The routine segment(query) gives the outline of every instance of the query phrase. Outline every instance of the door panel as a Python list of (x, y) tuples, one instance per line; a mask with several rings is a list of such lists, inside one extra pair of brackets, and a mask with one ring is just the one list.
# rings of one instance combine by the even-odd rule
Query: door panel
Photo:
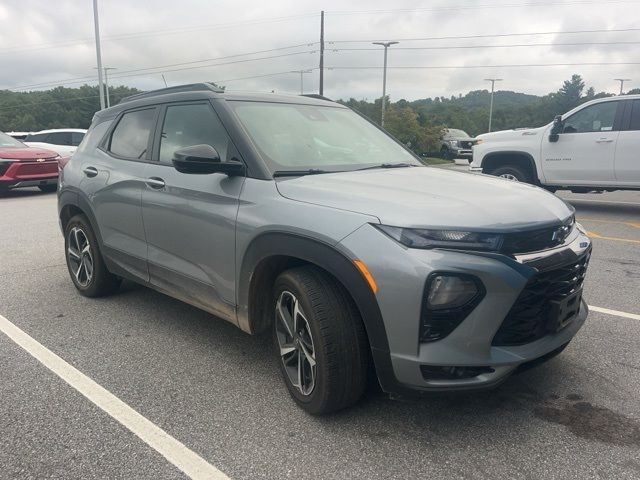
[(618, 139), (619, 133), (614, 126), (616, 119), (617, 109), (621, 102), (613, 101), (590, 105), (578, 111), (564, 120), (564, 131), (560, 134), (557, 142), (550, 142), (548, 138), (550, 128), (545, 134), (542, 145), (542, 165), (547, 184), (574, 185), (603, 185), (615, 183), (614, 162), (616, 146)]
[(618, 182), (627, 186), (640, 187), (640, 100), (633, 100), (627, 108), (631, 108), (626, 129), (620, 132), (618, 140), (615, 158), (615, 172)]
[(208, 144), (214, 147), (223, 158), (238, 157), (221, 123), (210, 104), (206, 103), (168, 105), (165, 110), (165, 118), (153, 152), (158, 161), (147, 166), (146, 177), (155, 180), (144, 186), (142, 208), (148, 248), (148, 260), (151, 283), (158, 288), (231, 321), (235, 322), (235, 228), (241, 190), (245, 177), (229, 177), (223, 174), (183, 174), (174, 169), (171, 162), (175, 150), (191, 145)]
[(121, 116), (112, 132), (106, 146), (106, 151), (96, 148), (90, 156), (82, 156), (81, 173), (83, 179), (81, 188), (86, 192), (93, 206), (93, 210), (100, 228), (104, 249), (104, 254), (127, 274), (137, 280), (148, 282), (149, 278), (147, 263), (147, 246), (143, 224), (141, 198), (146, 179), (146, 162), (150, 157), (150, 147), (152, 143), (152, 132), (155, 128), (157, 111), (155, 107), (126, 112)]

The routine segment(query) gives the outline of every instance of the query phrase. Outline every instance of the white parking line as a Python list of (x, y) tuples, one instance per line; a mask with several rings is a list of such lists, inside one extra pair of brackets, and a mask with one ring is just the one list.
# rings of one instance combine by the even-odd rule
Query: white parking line
[(636, 320), (640, 320), (640, 315), (636, 314), (613, 310), (601, 307), (593, 306), (589, 305), (589, 310), (597, 312), (627, 318)]
[(229, 479), (226, 475), (174, 438), (130, 407), (114, 395), (42, 345), (0, 314), (0, 330), (12, 340), (50, 370), (142, 440), (168, 460), (172, 464), (191, 478), (199, 480), (212, 479), (218, 480)]

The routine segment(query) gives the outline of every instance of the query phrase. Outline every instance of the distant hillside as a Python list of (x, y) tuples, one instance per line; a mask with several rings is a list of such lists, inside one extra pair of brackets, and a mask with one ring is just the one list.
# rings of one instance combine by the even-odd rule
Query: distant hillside
[[(446, 98), (446, 97), (427, 98), (413, 101), (408, 103), (413, 107), (417, 107), (439, 103), (450, 104), (468, 108), (475, 108), (479, 107), (484, 108), (489, 104), (491, 95), (489, 90), (476, 90), (470, 92), (463, 96)], [(541, 99), (541, 97), (524, 93), (509, 91), (496, 91), (494, 94), (494, 107), (518, 107), (531, 104)]]

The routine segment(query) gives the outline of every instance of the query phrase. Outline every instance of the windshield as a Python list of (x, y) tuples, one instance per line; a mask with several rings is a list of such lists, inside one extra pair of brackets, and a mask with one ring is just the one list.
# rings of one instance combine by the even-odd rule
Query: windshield
[(229, 102), (272, 171), (318, 169), (331, 171), (350, 170), (380, 164), (411, 164), (420, 165), (413, 155), (384, 133), (349, 109), (323, 106), (259, 102), (233, 101)]
[(25, 147), (25, 145), (21, 142), (2, 132), (0, 132), (0, 147)]
[(469, 135), (465, 132), (461, 130), (457, 129), (448, 129), (446, 135), (447, 137), (454, 138), (469, 138)]

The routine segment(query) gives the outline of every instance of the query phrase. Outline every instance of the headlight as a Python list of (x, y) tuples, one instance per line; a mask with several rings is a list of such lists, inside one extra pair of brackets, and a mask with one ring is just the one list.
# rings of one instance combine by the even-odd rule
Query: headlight
[(459, 142), (456, 140), (450, 140), (449, 142), (452, 147), (457, 147)]
[(373, 225), (400, 243), (410, 248), (426, 249), (437, 248), (445, 248), (471, 250), (496, 251), (500, 248), (503, 238), (501, 234), (450, 230), (412, 229), (382, 225)]
[(473, 145), (478, 145), (484, 142), (484, 140), (482, 139), (476, 139), (473, 141)]

